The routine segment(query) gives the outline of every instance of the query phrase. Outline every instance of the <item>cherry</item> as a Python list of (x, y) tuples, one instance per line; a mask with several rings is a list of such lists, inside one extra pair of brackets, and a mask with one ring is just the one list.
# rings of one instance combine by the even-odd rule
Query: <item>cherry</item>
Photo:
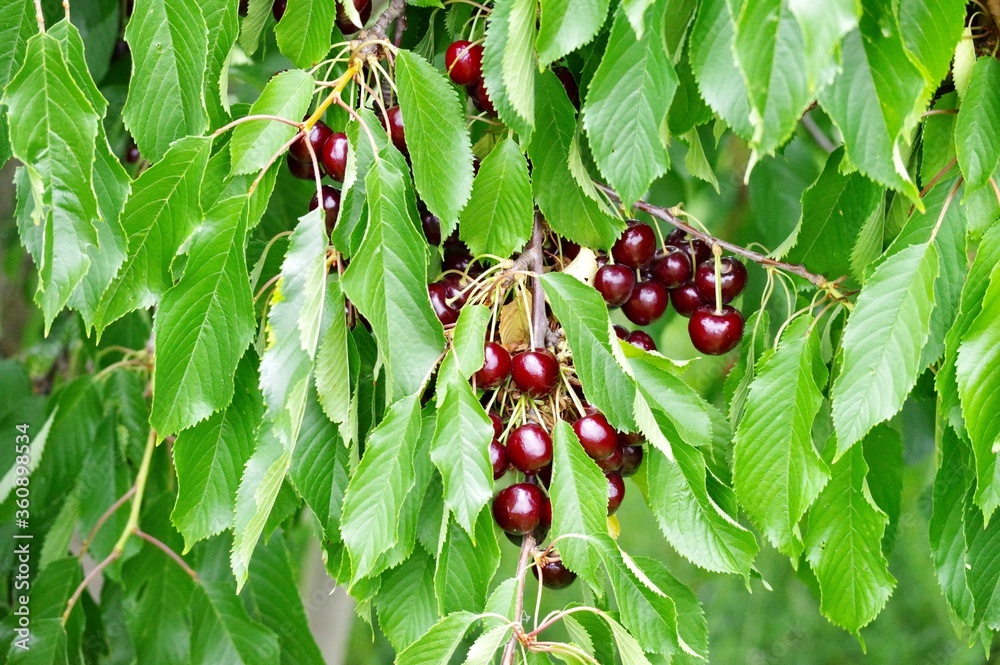
[(670, 291), (670, 300), (676, 311), (682, 316), (690, 318), (696, 309), (706, 304), (702, 298), (696, 286), (691, 282), (687, 282), (679, 287)]
[(568, 68), (559, 66), (552, 69), (562, 84), (571, 102), (576, 108), (580, 108), (580, 102), (579, 89), (575, 79), (572, 73)]
[(449, 325), (453, 324), (457, 321), (459, 313), (457, 309), (451, 306), (448, 302), (448, 290), (445, 284), (439, 282), (435, 282), (428, 285), (428, 291), (432, 306), (437, 317), (443, 325)]
[(562, 253), (564, 258), (568, 261), (574, 260), (579, 254), (581, 248), (579, 244), (562, 238), (561, 243)]
[(535, 398), (542, 397), (550, 393), (554, 388), (559, 379), (560, 371), (559, 363), (553, 354), (547, 350), (533, 350), (520, 353), (513, 357), (512, 374), (514, 382), (520, 391)]
[(601, 470), (607, 473), (619, 470), (622, 464), (624, 452), (623, 451), (623, 446), (618, 445), (613, 453), (606, 458), (596, 461)]
[[(329, 185), (323, 185), (321, 189), (325, 216), (325, 223), (327, 235), (331, 234), (337, 222), (339, 214), (341, 199), (341, 191)], [(319, 201), (315, 193), (310, 201), (309, 208), (310, 211), (315, 210), (318, 206)]]
[(626, 477), (634, 475), (637, 471), (643, 459), (643, 449), (641, 445), (635, 444), (630, 445), (624, 445), (620, 447), (622, 454), (621, 466), (618, 470), (621, 476)]
[(301, 162), (313, 163), (306, 141), (311, 145), (317, 160), (320, 160), (323, 152), (323, 147), (326, 142), (334, 132), (322, 121), (317, 121), (303, 138), (301, 135), (290, 147), (289, 154), (292, 158)]
[[(535, 476), (536, 481), (540, 483), (547, 488), (551, 486), (552, 464), (550, 463), (538, 471)], [(551, 521), (551, 513), (549, 516), (549, 524)], [(551, 507), (549, 504), (548, 508), (551, 512)]]
[(637, 284), (629, 299), (622, 307), (622, 311), (629, 320), (638, 325), (647, 325), (658, 319), (664, 314), (670, 299), (670, 294), (663, 285), (655, 281), (646, 281)]
[(467, 271), (473, 258), (464, 244), (459, 244), (446, 247), (442, 263), (442, 272), (454, 271), (463, 272)]
[(635, 276), (634, 271), (621, 264), (607, 264), (597, 270), (593, 282), (594, 286), (602, 295), (608, 307), (619, 307), (625, 304), (631, 295), (635, 284)]
[(694, 265), (696, 266), (703, 262), (712, 258), (712, 251), (708, 244), (699, 239), (693, 239), (685, 243), (685, 248), (688, 252)]
[(640, 445), (644, 440), (643, 434), (636, 432), (631, 433), (619, 433), (619, 443), (624, 446), (635, 445)]
[(614, 453), (618, 443), (618, 437), (616, 431), (611, 426), (604, 415), (600, 413), (595, 413), (579, 418), (572, 426), (584, 449), (591, 458), (597, 460), (605, 459)]
[(627, 340), (629, 332), (625, 327), (614, 323), (613, 328), (617, 337), (622, 340)]
[[(552, 520), (552, 513), (551, 502), (548, 497), (544, 497), (541, 509), (539, 524), (531, 533), (536, 543), (541, 543), (545, 539), (549, 532)], [(510, 542), (519, 547), (522, 545), (522, 536), (509, 533), (504, 533)]]
[(744, 319), (741, 313), (733, 307), (726, 305), (722, 307), (721, 313), (716, 313), (715, 308), (707, 305), (699, 308), (692, 315), (688, 328), (691, 340), (696, 349), (703, 353), (710, 355), (721, 355), (735, 348), (740, 342), (744, 329)]
[[(303, 162), (296, 159), (289, 153), (286, 159), (286, 163), (289, 170), (294, 177), (304, 180), (312, 181), (315, 180), (315, 171), (311, 161)], [(323, 177), (322, 166), (320, 163), (320, 176)]]
[(484, 389), (494, 389), (502, 384), (510, 374), (512, 363), (510, 354), (502, 345), (495, 342), (486, 342), (484, 349), (484, 363), (481, 369), (475, 373), (477, 387)]
[(632, 268), (638, 268), (648, 263), (653, 257), (656, 247), (656, 237), (654, 231), (649, 225), (637, 222), (627, 228), (616, 242), (612, 248), (612, 255), (617, 262)]
[[(724, 304), (729, 303), (742, 292), (746, 285), (748, 276), (746, 267), (740, 262), (730, 257), (720, 258), (719, 270), (721, 285), (721, 297)], [(715, 284), (716, 280), (715, 261), (710, 259), (698, 265), (694, 282), (700, 294), (707, 304), (714, 305), (716, 298)]]
[(552, 438), (539, 424), (529, 423), (512, 430), (507, 440), (507, 453), (511, 464), (524, 473), (533, 474), (552, 462)]
[(478, 110), (482, 111), (491, 116), (496, 116), (497, 114), (495, 107), (490, 98), (483, 79), (466, 87), (468, 93), (472, 99), (474, 104)]
[(632, 345), (645, 351), (656, 351), (656, 347), (655, 342), (651, 336), (646, 332), (637, 330), (630, 333), (626, 339), (627, 342)]
[(509, 534), (520, 536), (530, 533), (536, 529), (541, 522), (545, 495), (536, 485), (529, 483), (517, 483), (501, 490), (494, 499), (492, 505), (492, 511), (495, 521), (501, 529)]
[[(398, 105), (388, 109), (385, 115), (388, 116), (388, 129), (392, 142), (401, 153), (408, 154), (405, 138), (404, 127), (402, 113)], [(385, 127), (386, 118), (379, 114), (380, 121)]]
[(494, 437), (498, 439), (502, 434), (504, 430), (504, 424), (500, 415), (495, 411), (491, 410), (488, 414), (492, 424), (494, 433)]
[(458, 40), (449, 45), (445, 54), (445, 64), (451, 79), (457, 84), (462, 86), (478, 83), (482, 76), (482, 65), (483, 47), (478, 44), (473, 44), (466, 40)]
[(421, 201), (418, 205), (420, 216), (422, 229), (429, 244), (434, 245), (440, 245), (442, 240), (441, 235), (441, 230), (440, 219), (428, 211)]
[(497, 480), (505, 474), (509, 464), (507, 452), (506, 448), (494, 437), (489, 446), (489, 456), (492, 467), (493, 479)]
[(548, 559), (539, 566), (531, 566), (531, 570), (537, 580), (539, 576), (539, 567), (541, 570), (541, 580), (544, 587), (556, 590), (565, 588), (573, 583), (576, 579), (576, 574), (566, 568), (560, 560)]
[(337, 5), (336, 25), (343, 35), (347, 36), (358, 32), (369, 19), (372, 11), (372, 4), (371, 0), (354, 0), (354, 6), (358, 13), (362, 25), (357, 25), (353, 22), (339, 3)]
[(465, 305), (469, 296), (464, 290), (464, 284), (462, 278), (457, 275), (448, 275), (439, 281), (446, 286), (446, 294), (449, 301), (454, 308), (459, 309)]
[(272, 15), (276, 21), (280, 21), (286, 9), (287, 4), (287, 0), (274, 0), (272, 7)]
[(611, 472), (606, 474), (608, 485), (608, 516), (613, 515), (619, 508), (624, 498), (625, 492), (625, 487), (623, 477), (617, 472)]
[(342, 132), (332, 132), (323, 144), (319, 154), (325, 169), (332, 179), (338, 182), (343, 182), (346, 171), (349, 142), (346, 134)]
[(138, 163), (141, 157), (140, 151), (137, 147), (133, 145), (127, 150), (126, 155), (126, 162), (132, 164)]
[(663, 254), (654, 261), (652, 269), (652, 277), (668, 289), (677, 288), (692, 278), (692, 265), (688, 253), (677, 247), (668, 246)]

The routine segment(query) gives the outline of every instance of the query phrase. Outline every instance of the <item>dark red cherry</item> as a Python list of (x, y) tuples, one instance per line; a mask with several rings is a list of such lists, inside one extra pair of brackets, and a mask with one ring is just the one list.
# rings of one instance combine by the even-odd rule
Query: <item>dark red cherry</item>
[(286, 9), (287, 5), (287, 0), (274, 0), (272, 7), (272, 15), (276, 21), (280, 21)]
[(670, 299), (669, 293), (663, 285), (655, 281), (646, 281), (637, 284), (628, 300), (622, 307), (622, 311), (629, 320), (638, 325), (645, 326), (660, 318), (665, 312)]
[[(747, 269), (742, 263), (730, 257), (720, 258), (719, 272), (721, 281), (721, 294), (723, 304), (729, 303), (741, 293), (747, 284)], [(695, 277), (695, 284), (704, 301), (708, 304), (714, 305), (716, 299), (715, 286), (716, 280), (715, 261), (711, 259), (698, 265)]]
[[(295, 159), (289, 154), (286, 159), (286, 164), (291, 174), (295, 177), (304, 180), (315, 181), (315, 171), (312, 162), (302, 162)], [(323, 177), (322, 166), (320, 163), (320, 176)]]
[(483, 389), (493, 389), (498, 387), (507, 379), (511, 372), (512, 360), (510, 354), (502, 345), (495, 342), (486, 342), (484, 349), (484, 363), (481, 369), (475, 374), (477, 387)]
[(467, 91), (473, 101), (475, 107), (490, 116), (496, 116), (497, 114), (495, 107), (492, 102), (485, 86), (485, 81), (481, 79), (476, 83), (466, 86)]
[(706, 304), (693, 282), (687, 282), (679, 287), (670, 291), (670, 301), (676, 311), (682, 316), (687, 317), (691, 317), (695, 310)]
[(632, 433), (619, 433), (619, 444), (624, 446), (635, 445), (640, 445), (644, 440), (644, 436), (640, 433), (634, 432)]
[(126, 162), (132, 164), (138, 163), (141, 157), (140, 151), (137, 147), (133, 145), (127, 150), (126, 155)]
[(457, 321), (459, 313), (457, 309), (451, 306), (448, 302), (448, 287), (444, 284), (439, 282), (435, 282), (428, 285), (428, 292), (435, 313), (440, 322), (444, 325), (449, 325), (453, 324)]
[(337, 4), (337, 8), (336, 25), (343, 35), (348, 36), (358, 32), (369, 19), (372, 11), (372, 4), (371, 0), (354, 0), (354, 6), (359, 15), (362, 25), (356, 25), (350, 18), (339, 2)]
[(626, 339), (626, 341), (636, 347), (646, 351), (656, 351), (656, 347), (655, 342), (649, 334), (643, 331), (636, 330), (630, 333)]
[(609, 423), (604, 415), (600, 413), (594, 413), (578, 419), (572, 426), (584, 449), (590, 457), (596, 460), (604, 459), (613, 454), (618, 444), (618, 434)]
[(506, 448), (494, 437), (489, 446), (489, 454), (493, 475), (493, 479), (497, 480), (505, 474), (509, 464)]
[(326, 171), (332, 179), (338, 182), (343, 182), (345, 176), (347, 163), (347, 157), (349, 146), (347, 135), (342, 132), (333, 132), (326, 140), (319, 154)]
[(308, 132), (305, 138), (301, 136), (290, 146), (289, 154), (292, 158), (301, 162), (313, 163), (306, 141), (312, 146), (317, 161), (322, 160), (323, 146), (333, 133), (327, 125), (321, 121), (317, 121)]
[(692, 259), (694, 265), (696, 266), (703, 262), (712, 258), (712, 251), (708, 244), (699, 239), (693, 239), (685, 243), (687, 249)]
[(619, 471), (623, 460), (623, 446), (617, 445), (613, 453), (604, 459), (596, 461), (598, 466), (606, 473), (614, 471)]
[(681, 229), (675, 228), (667, 234), (664, 243), (667, 246), (674, 246), (680, 248), (685, 248), (688, 237), (687, 233)]
[(641, 445), (635, 444), (621, 446), (622, 454), (621, 464), (619, 471), (621, 476), (626, 477), (634, 475), (640, 467), (643, 457), (643, 449)]
[(453, 274), (447, 276), (439, 281), (445, 285), (448, 301), (452, 307), (459, 309), (466, 304), (468, 297), (468, 293), (464, 290), (466, 284), (462, 277)]
[(497, 412), (491, 410), (488, 414), (492, 424), (495, 438), (499, 439), (504, 431), (505, 426), (501, 417)]
[(565, 567), (560, 560), (553, 560), (549, 559), (543, 564), (530, 566), (536, 579), (539, 579), (539, 567), (541, 570), (541, 580), (544, 587), (556, 590), (565, 588), (572, 584), (576, 579), (576, 574)]
[(517, 483), (500, 491), (492, 502), (492, 511), (495, 521), (501, 529), (509, 534), (521, 536), (532, 532), (538, 527), (541, 521), (545, 495), (536, 485), (529, 483)]
[(422, 229), (429, 244), (434, 245), (440, 245), (442, 240), (440, 219), (428, 211), (422, 202), (418, 205)]
[(453, 271), (464, 272), (468, 269), (473, 257), (464, 244), (446, 246), (442, 263), (442, 272)]
[[(551, 486), (552, 464), (550, 463), (538, 471), (535, 476), (536, 481), (540, 483), (547, 488)], [(551, 523), (551, 506), (549, 503), (548, 507), (549, 513), (549, 523)]]
[(564, 239), (561, 240), (562, 256), (568, 261), (572, 261), (579, 255), (580, 249), (580, 245), (574, 242)]
[(608, 264), (598, 269), (594, 278), (594, 286), (602, 295), (608, 307), (619, 307), (625, 304), (631, 295), (635, 284), (635, 271), (621, 264)]
[[(544, 497), (541, 508), (540, 520), (538, 525), (531, 533), (536, 543), (540, 543), (544, 541), (550, 530), (552, 519), (552, 513), (551, 502), (548, 497)], [(510, 542), (519, 547), (522, 545), (522, 536), (509, 533), (504, 533)], [(547, 468), (551, 469), (551, 464)]]
[(613, 515), (619, 508), (624, 498), (625, 492), (625, 487), (623, 477), (617, 472), (611, 472), (606, 474), (608, 485), (608, 516)]
[(612, 254), (616, 262), (632, 268), (638, 268), (648, 263), (653, 257), (656, 247), (656, 238), (655, 233), (649, 225), (642, 223), (637, 223), (626, 228), (621, 237), (617, 240), (612, 249)]
[(547, 350), (533, 350), (520, 353), (513, 357), (512, 374), (514, 382), (520, 391), (533, 397), (543, 397), (551, 392), (559, 380), (560, 372), (559, 363), (553, 354)]
[(735, 348), (739, 345), (744, 329), (744, 319), (741, 313), (731, 306), (723, 305), (721, 313), (716, 313), (714, 306), (705, 305), (697, 309), (690, 319), (688, 329), (691, 340), (696, 349), (707, 355), (721, 355)]
[[(323, 201), (323, 207), (325, 215), (325, 223), (327, 235), (331, 234), (338, 220), (341, 198), (341, 191), (329, 185), (323, 185), (321, 189)], [(317, 195), (314, 194), (310, 202), (309, 207), (310, 212), (318, 207), (318, 202)]]
[(580, 102), (579, 89), (575, 79), (571, 71), (565, 67), (560, 66), (552, 69), (562, 84), (571, 102), (576, 108), (580, 108)]
[(629, 332), (625, 327), (618, 324), (614, 324), (613, 328), (617, 337), (622, 340), (627, 340)]
[(445, 54), (445, 63), (449, 76), (456, 84), (464, 86), (480, 82), (482, 75), (482, 63), (483, 47), (478, 44), (473, 44), (466, 40), (458, 40), (449, 45)]
[(668, 246), (663, 253), (654, 260), (652, 271), (652, 277), (668, 289), (677, 288), (692, 278), (692, 265), (688, 253), (678, 247)]
[(507, 441), (507, 452), (510, 463), (519, 470), (527, 474), (533, 474), (552, 462), (552, 438), (540, 425), (533, 423), (528, 423), (513, 430), (509, 435)]
[[(388, 116), (388, 129), (392, 142), (401, 153), (408, 154), (406, 145), (402, 113), (398, 105), (388, 109), (385, 115)], [(380, 122), (385, 123), (385, 118), (379, 113)]]

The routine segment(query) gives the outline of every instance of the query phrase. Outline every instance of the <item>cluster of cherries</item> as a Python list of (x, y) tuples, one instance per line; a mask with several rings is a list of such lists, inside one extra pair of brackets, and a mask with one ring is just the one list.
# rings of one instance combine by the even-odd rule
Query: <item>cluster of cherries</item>
[(482, 65), (483, 49), (482, 45), (464, 40), (457, 40), (449, 45), (445, 54), (445, 62), (449, 76), (454, 83), (464, 86), (475, 107), (480, 111), (496, 117), (496, 110), (488, 95), (485, 85), (482, 72)]
[[(347, 136), (344, 132), (335, 132), (321, 120), (316, 122), (304, 136), (300, 136), (290, 147), (286, 160), (289, 170), (295, 177), (312, 182), (316, 176), (309, 145), (316, 157), (321, 177), (326, 175), (336, 182), (342, 183), (346, 172), (349, 144)], [(341, 197), (341, 191), (333, 186), (323, 184), (321, 188), (322, 204), (325, 216), (327, 232), (331, 232), (339, 216)], [(319, 197), (315, 194), (310, 203), (309, 209), (314, 211), (320, 204)]]
[[(336, 24), (341, 33), (345, 36), (353, 35), (359, 31), (371, 16), (372, 8), (372, 4), (371, 0), (353, 0), (355, 9), (357, 10), (362, 25), (358, 25), (353, 22), (338, 1), (337, 5)], [(272, 14), (276, 21), (280, 21), (284, 15), (287, 5), (287, 0), (274, 0), (272, 7)], [(241, 7), (241, 14), (245, 16), (245, 10)]]
[[(649, 225), (633, 220), (612, 248), (610, 260), (605, 256), (599, 258), (599, 268), (592, 282), (610, 308), (620, 308), (625, 317), (637, 325), (646, 326), (662, 317), (670, 303), (680, 315), (690, 319), (688, 329), (692, 343), (700, 352), (710, 355), (722, 355), (739, 345), (744, 328), (744, 319), (740, 312), (728, 304), (742, 292), (747, 282), (747, 270), (742, 263), (730, 257), (719, 257), (717, 266), (711, 248), (701, 239), (689, 237), (684, 231), (677, 229), (668, 235), (662, 249), (658, 250), (655, 232)], [(651, 336), (641, 331), (630, 332), (616, 326), (618, 336), (648, 351), (655, 348)], [(716, 303), (716, 279), (718, 273), (721, 303)]]

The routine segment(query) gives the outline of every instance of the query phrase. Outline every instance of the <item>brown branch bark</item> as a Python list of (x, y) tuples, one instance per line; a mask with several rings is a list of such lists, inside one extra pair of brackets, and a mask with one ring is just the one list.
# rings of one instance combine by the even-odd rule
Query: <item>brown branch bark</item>
[(501, 665), (513, 665), (517, 643), (523, 635), (523, 629), (520, 624), (523, 611), (524, 593), (525, 582), (531, 553), (535, 545), (535, 539), (530, 533), (523, 537), (518, 564), (517, 573), (518, 585), (515, 606), (514, 625), (514, 633), (506, 645), (501, 661)]
[(543, 260), (543, 249), (544, 235), (543, 226), (544, 222), (540, 212), (535, 212), (534, 224), (530, 252), (525, 252), (530, 255), (531, 269), (534, 275), (532, 282), (532, 329), (533, 333), (532, 348), (543, 349), (545, 345), (546, 333), (548, 329), (548, 319), (546, 315), (545, 298), (544, 292), (540, 278), (544, 271)]

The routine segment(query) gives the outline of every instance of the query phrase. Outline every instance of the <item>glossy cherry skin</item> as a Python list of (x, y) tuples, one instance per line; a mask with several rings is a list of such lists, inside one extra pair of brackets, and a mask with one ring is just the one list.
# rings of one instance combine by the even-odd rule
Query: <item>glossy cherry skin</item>
[(520, 391), (533, 397), (543, 397), (551, 392), (559, 380), (560, 370), (559, 363), (553, 354), (546, 350), (534, 350), (523, 352), (514, 356), (512, 366), (512, 374), (514, 382)]
[(503, 444), (494, 437), (489, 446), (489, 455), (493, 473), (493, 479), (497, 480), (505, 474), (509, 464), (507, 451)]
[(475, 373), (477, 387), (483, 389), (494, 389), (501, 385), (510, 375), (512, 364), (512, 360), (508, 351), (501, 345), (495, 342), (486, 342), (484, 349), (484, 363), (481, 369)]
[(141, 157), (139, 149), (135, 146), (131, 146), (126, 153), (126, 162), (132, 164), (138, 163)]
[(540, 425), (533, 423), (528, 423), (513, 430), (507, 438), (507, 452), (510, 463), (519, 470), (526, 474), (533, 474), (552, 462), (552, 438)]
[(542, 490), (532, 483), (517, 483), (500, 491), (494, 499), (492, 505), (492, 511), (495, 521), (501, 529), (509, 534), (519, 536), (530, 533), (538, 527), (542, 519), (543, 504), (546, 498)]
[[(341, 198), (341, 191), (329, 185), (323, 185), (321, 189), (323, 200), (323, 205), (325, 216), (325, 224), (328, 236), (332, 232), (336, 224), (339, 214)], [(309, 210), (311, 211), (316, 209), (318, 205), (317, 195), (314, 194), (309, 205)]]
[(597, 460), (605, 459), (614, 453), (618, 443), (618, 434), (609, 423), (604, 415), (600, 413), (594, 413), (578, 419), (572, 426), (584, 449), (591, 458)]
[[(302, 162), (295, 159), (289, 154), (286, 159), (287, 166), (291, 174), (295, 177), (304, 180), (315, 181), (315, 171), (312, 162)], [(323, 174), (322, 165), (320, 162), (320, 178)]]
[(623, 477), (617, 472), (611, 472), (606, 474), (608, 485), (608, 516), (613, 515), (619, 508), (624, 498), (625, 492), (625, 487)]
[(332, 132), (323, 145), (319, 155), (326, 171), (332, 179), (338, 182), (343, 182), (346, 171), (349, 142), (346, 134), (342, 132)]
[(499, 439), (504, 431), (505, 426), (501, 417), (497, 412), (491, 410), (488, 414), (492, 424), (495, 438)]
[(606, 458), (600, 460), (596, 460), (597, 465), (606, 473), (619, 470), (623, 460), (623, 446), (617, 445), (613, 453)]
[(448, 287), (444, 284), (439, 282), (435, 282), (428, 285), (428, 291), (432, 306), (437, 317), (442, 324), (447, 326), (453, 324), (457, 321), (459, 314), (458, 310), (448, 303)]
[(454, 308), (459, 309), (465, 305), (469, 295), (464, 290), (465, 283), (460, 276), (452, 274), (445, 277), (439, 281), (446, 287), (446, 292), (448, 300)]
[(492, 102), (485, 86), (485, 81), (481, 79), (476, 83), (466, 86), (467, 92), (472, 99), (475, 107), (479, 110), (484, 112), (490, 116), (496, 116), (497, 114), (495, 107)]
[(623, 306), (632, 294), (636, 282), (634, 270), (619, 264), (607, 264), (597, 270), (593, 283), (594, 287), (600, 292), (608, 306), (613, 308)]
[[(385, 114), (388, 118), (390, 138), (397, 149), (404, 154), (408, 154), (406, 143), (402, 113), (398, 105), (388, 109)], [(379, 113), (380, 121), (384, 124), (386, 119)]]
[(354, 6), (359, 15), (362, 25), (356, 25), (350, 18), (339, 3), (337, 3), (337, 8), (336, 25), (343, 35), (348, 36), (358, 32), (369, 19), (372, 11), (372, 4), (371, 0), (354, 0)]
[(286, 9), (287, 5), (287, 0), (274, 0), (272, 7), (272, 15), (276, 21), (280, 21)]
[(632, 345), (645, 351), (656, 351), (656, 344), (652, 337), (647, 332), (637, 330), (631, 332), (626, 339), (627, 342)]
[[(545, 497), (542, 504), (541, 511), (541, 518), (537, 527), (531, 533), (536, 543), (540, 543), (544, 541), (550, 530), (552, 519), (552, 513), (551, 502), (549, 498)], [(522, 545), (522, 536), (509, 533), (504, 533), (510, 542), (519, 547)]]
[(482, 76), (482, 66), (483, 46), (478, 44), (474, 45), (466, 40), (458, 40), (449, 45), (445, 54), (445, 66), (452, 81), (463, 86), (478, 83)]
[(638, 325), (648, 325), (662, 316), (665, 312), (670, 299), (669, 293), (663, 285), (655, 281), (646, 281), (637, 284), (628, 300), (622, 307), (622, 311), (629, 320)]
[[(541, 579), (544, 587), (556, 590), (565, 588), (572, 584), (576, 579), (577, 575), (565, 567), (560, 560), (548, 560), (543, 564), (541, 564)], [(539, 566), (532, 565), (531, 569), (536, 579), (539, 577)]]
[(658, 256), (652, 266), (652, 277), (668, 289), (673, 289), (679, 287), (692, 278), (692, 266), (688, 252), (673, 246), (668, 246), (662, 255)]
[(323, 146), (333, 133), (327, 125), (321, 121), (317, 121), (303, 138), (301, 135), (289, 148), (289, 154), (292, 158), (301, 162), (312, 162), (312, 158), (306, 144), (306, 140), (312, 147), (317, 160), (322, 160)]
[(418, 209), (420, 216), (422, 229), (425, 237), (430, 245), (440, 245), (442, 241), (440, 219), (428, 211), (421, 201), (418, 205)]
[(688, 282), (669, 292), (671, 303), (680, 316), (689, 317), (700, 307), (706, 304), (702, 298), (697, 288), (692, 282)]
[(447, 246), (445, 250), (442, 262), (442, 272), (452, 271), (465, 272), (468, 268), (473, 258), (463, 243), (458, 245)]
[[(719, 271), (720, 275), (722, 300), (723, 304), (729, 303), (743, 291), (746, 285), (748, 276), (746, 267), (740, 262), (730, 257), (725, 257), (720, 259)], [(698, 265), (694, 282), (700, 294), (707, 304), (714, 305), (716, 300), (715, 286), (716, 282), (715, 261), (710, 259)]]
[(692, 316), (688, 328), (690, 337), (693, 344), (700, 352), (709, 355), (721, 355), (735, 348), (739, 345), (744, 329), (744, 319), (741, 313), (731, 306), (724, 305), (720, 314), (716, 313), (714, 306), (707, 305), (697, 309)]
[(625, 327), (614, 323), (613, 328), (618, 339), (627, 340), (629, 332)]
[(626, 477), (634, 475), (638, 470), (641, 464), (643, 457), (643, 449), (641, 445), (636, 444), (634, 445), (627, 445), (621, 446), (622, 454), (622, 459), (620, 467), (618, 471), (622, 477)]
[(688, 237), (687, 233), (681, 229), (676, 228), (668, 233), (663, 243), (668, 246), (674, 246), (680, 248), (685, 248)]
[(638, 268), (648, 263), (653, 257), (656, 247), (656, 238), (655, 233), (649, 225), (642, 223), (637, 223), (625, 229), (622, 235), (616, 242), (612, 248), (612, 255), (616, 262), (632, 268)]

